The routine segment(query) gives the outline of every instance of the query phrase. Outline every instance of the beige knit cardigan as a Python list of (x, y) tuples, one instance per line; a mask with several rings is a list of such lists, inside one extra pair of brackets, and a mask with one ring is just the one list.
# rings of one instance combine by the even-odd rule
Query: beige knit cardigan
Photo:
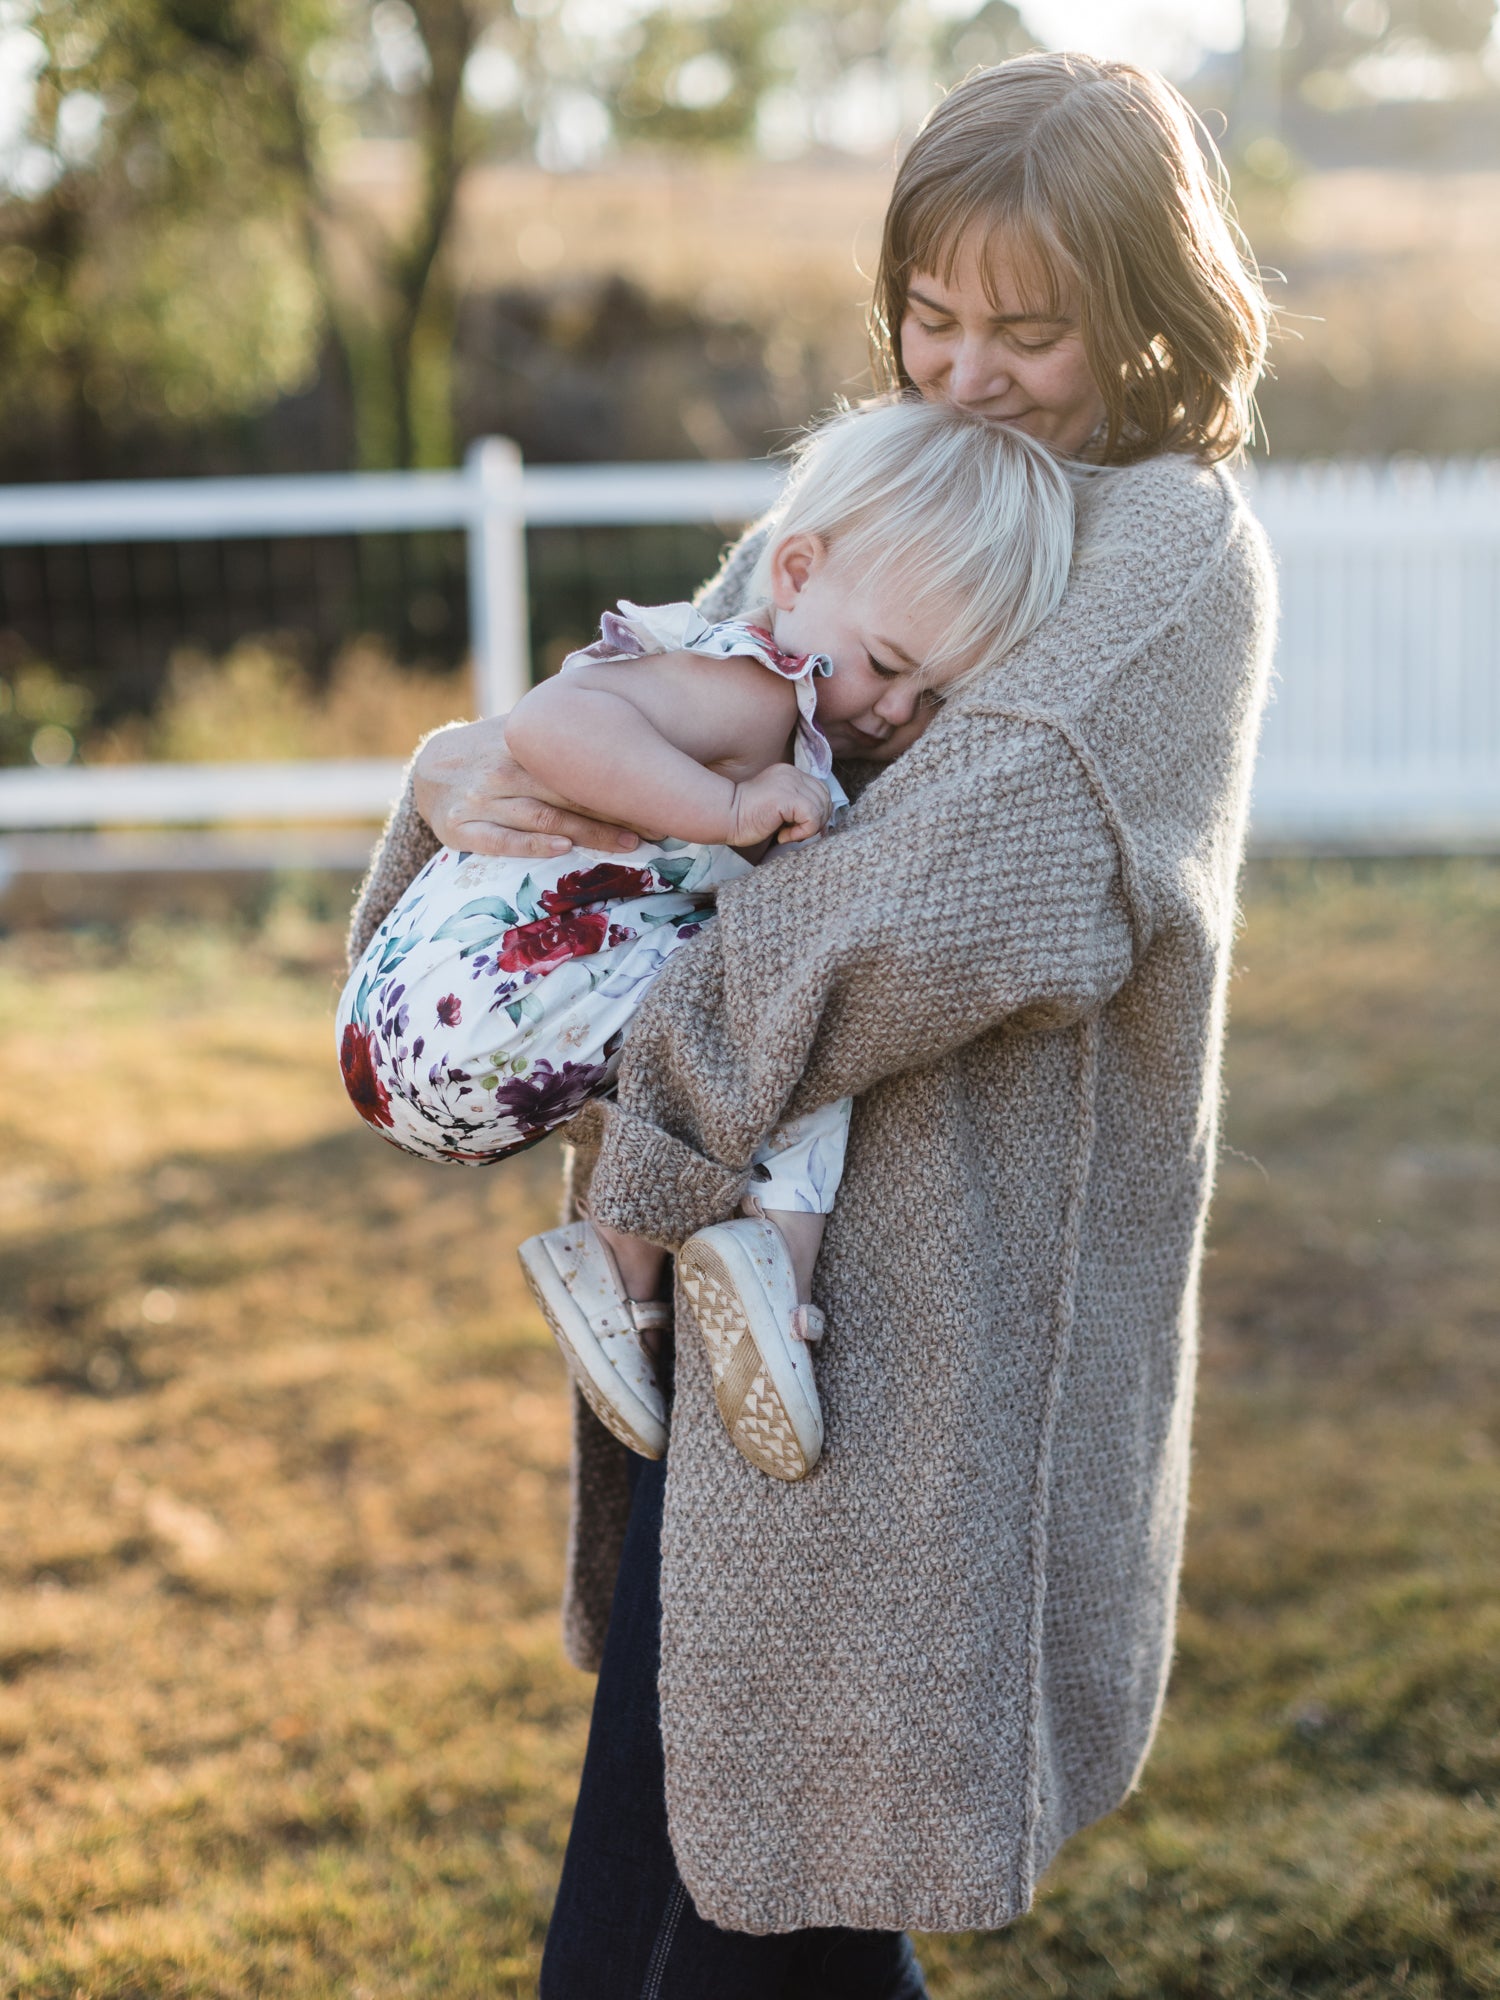
[[(996, 1928), (1027, 1908), (1039, 1872), (1066, 1836), (1118, 1804), (1137, 1778), (1160, 1710), (1169, 1662), (1187, 1483), (1198, 1264), (1213, 1167), (1225, 994), (1250, 770), (1272, 643), (1273, 585), (1264, 541), (1227, 473), (1168, 456), (1098, 477), (1081, 492), (1074, 574), (1060, 612), (862, 791), (843, 831), (723, 890), (717, 922), (663, 971), (630, 1036), (616, 1108), (591, 1107), (579, 1124), (580, 1159), (600, 1143), (589, 1200), (603, 1218), (669, 1245), (735, 1210), (755, 1146), (781, 1116), (855, 1095), (848, 1165), (817, 1273), (830, 1328), (817, 1360), (828, 1442), (815, 1475), (791, 1487), (762, 1477), (727, 1443), (682, 1296), (663, 1541), (661, 1698), (672, 1847), (698, 1911), (721, 1926), (760, 1933), (809, 1926)], [(579, 1406), (566, 1634), (575, 1660), (597, 1665), (626, 1513), (624, 1450)], [(406, 801), (398, 811), (357, 910), (357, 949), (433, 844)], [(741, 546), (706, 600), (715, 616), (737, 607), (750, 552)]]

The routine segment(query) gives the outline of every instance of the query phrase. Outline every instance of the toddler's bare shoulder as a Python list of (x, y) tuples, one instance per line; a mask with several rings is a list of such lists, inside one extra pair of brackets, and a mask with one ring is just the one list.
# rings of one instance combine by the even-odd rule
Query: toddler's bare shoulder
[(721, 658), (684, 650), (647, 655), (617, 666), (604, 665), (586, 670), (595, 684), (608, 687), (610, 674), (627, 673), (636, 687), (650, 686), (693, 708), (712, 709), (715, 713), (773, 720), (796, 717), (797, 705), (796, 685), (747, 654)]

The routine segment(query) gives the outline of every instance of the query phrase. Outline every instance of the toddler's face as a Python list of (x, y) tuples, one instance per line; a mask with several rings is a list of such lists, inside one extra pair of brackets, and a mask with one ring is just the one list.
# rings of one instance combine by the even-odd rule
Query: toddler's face
[(783, 649), (798, 654), (821, 652), (833, 661), (832, 675), (815, 679), (818, 723), (836, 754), (876, 761), (888, 761), (915, 740), (936, 708), (938, 688), (962, 669), (955, 665), (945, 675), (933, 676), (924, 671), (925, 658), (941, 644), (943, 620), (940, 605), (913, 607), (899, 575), (888, 577), (843, 574), (836, 553), (815, 536), (798, 534), (780, 545), (773, 560), (774, 637)]

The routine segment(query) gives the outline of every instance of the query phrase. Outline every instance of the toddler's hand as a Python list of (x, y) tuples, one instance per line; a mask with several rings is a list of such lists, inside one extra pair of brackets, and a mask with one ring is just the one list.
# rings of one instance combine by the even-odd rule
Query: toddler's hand
[(728, 845), (750, 848), (774, 837), (781, 842), (798, 842), (817, 836), (826, 825), (832, 808), (828, 788), (819, 780), (791, 765), (777, 764), (736, 786), (731, 812), (731, 828)]

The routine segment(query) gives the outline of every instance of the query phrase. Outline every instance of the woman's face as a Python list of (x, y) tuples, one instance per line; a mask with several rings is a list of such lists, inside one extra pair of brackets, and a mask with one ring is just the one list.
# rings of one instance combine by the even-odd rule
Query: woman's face
[(1089, 369), (1080, 331), (1077, 300), (1070, 288), (1058, 302), (1059, 318), (1040, 316), (1027, 296), (1020, 268), (1000, 234), (973, 232), (963, 240), (951, 277), (945, 282), (932, 272), (917, 271), (911, 278), (898, 340), (905, 369), (923, 396), (1011, 424), (1065, 456), (1078, 453), (1104, 417), (1105, 405)]

